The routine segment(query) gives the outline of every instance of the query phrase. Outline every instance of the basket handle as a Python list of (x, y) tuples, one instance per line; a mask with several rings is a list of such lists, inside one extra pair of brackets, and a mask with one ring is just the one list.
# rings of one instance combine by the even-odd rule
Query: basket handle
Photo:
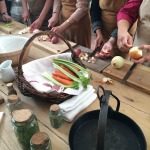
[(72, 54), (72, 56), (71, 56), (74, 62), (77, 62), (84, 67), (84, 66), (79, 58), (73, 50), (69, 42), (61, 35), (52, 31), (43, 31), (35, 34), (30, 38), (29, 39), (24, 46), (21, 52), (18, 65), (18, 75), (22, 75), (23, 74), (22, 67), (23, 62), (23, 58), (26, 52), (26, 50), (30, 44), (35, 38), (39, 36), (46, 35), (49, 37), (50, 35), (55, 36), (56, 36), (65, 42)]
[[(105, 90), (102, 86), (99, 86), (97, 90), (97, 94), (99, 101), (100, 99), (100, 104), (101, 108), (99, 114), (98, 126), (97, 139), (97, 149), (95, 150), (104, 150), (105, 137), (106, 129), (107, 120), (108, 110), (109, 106), (108, 105), (109, 99), (111, 95), (114, 97), (117, 102), (116, 112), (117, 111), (118, 113), (120, 106), (120, 101), (116, 96), (111, 93), (113, 92), (109, 90)], [(103, 94), (101, 97), (99, 94), (99, 89), (101, 88), (103, 92)]]

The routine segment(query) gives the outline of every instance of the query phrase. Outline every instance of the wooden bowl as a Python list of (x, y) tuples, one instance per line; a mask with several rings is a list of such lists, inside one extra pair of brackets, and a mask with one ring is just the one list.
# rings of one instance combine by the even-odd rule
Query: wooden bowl
[[(0, 36), (0, 63), (1, 63), (6, 60), (12, 60), (12, 65), (17, 65), (18, 63), (21, 52), (26, 42), (28, 41), (29, 37), (28, 37), (21, 35), (3, 35), (5, 36)], [(27, 57), (30, 49), (31, 44), (29, 47), (28, 45), (28, 49), (26, 54), (23, 58), (23, 62)]]

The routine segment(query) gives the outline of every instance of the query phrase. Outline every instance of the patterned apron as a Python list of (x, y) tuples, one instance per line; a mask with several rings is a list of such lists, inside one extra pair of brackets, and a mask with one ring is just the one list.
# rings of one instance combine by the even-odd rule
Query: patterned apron
[[(102, 33), (106, 41), (110, 38), (110, 34), (112, 33), (115, 28), (117, 28), (117, 14), (121, 7), (125, 6), (123, 5), (128, 1), (126, 0), (99, 0), (99, 4), (101, 9), (101, 18), (103, 27), (102, 28)], [(122, 55), (124, 57), (128, 57), (126, 56), (127, 54), (123, 52), (123, 54), (118, 48), (116, 44), (113, 49), (113, 53), (114, 57), (116, 55)], [(130, 33), (133, 37), (136, 30), (136, 24), (131, 28)]]
[[(89, 11), (86, 15), (77, 22), (76, 22), (69, 27), (63, 34), (63, 35), (66, 39), (74, 42), (78, 44), (78, 45), (82, 45), (82, 46), (90, 48), (91, 46), (91, 23)], [(62, 23), (68, 19), (76, 10), (76, 5), (77, 1), (75, 0), (62, 0), (62, 7), (60, 19), (60, 23)]]
[[(150, 5), (150, 0), (143, 0), (143, 1), (140, 7), (139, 13), (139, 17), (137, 31), (135, 36), (134, 45), (135, 46), (139, 46), (145, 44), (150, 45), (150, 15), (149, 11)], [(150, 67), (150, 62), (144, 62), (146, 63), (142, 63), (145, 65)], [(146, 53), (146, 52), (147, 51), (143, 52)]]

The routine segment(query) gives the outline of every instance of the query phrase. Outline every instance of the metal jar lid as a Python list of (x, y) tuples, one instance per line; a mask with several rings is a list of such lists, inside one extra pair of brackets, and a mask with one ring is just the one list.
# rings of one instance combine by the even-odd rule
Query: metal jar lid
[(7, 86), (8, 88), (13, 87), (13, 83), (8, 83)]
[(10, 95), (7, 97), (7, 101), (10, 103), (14, 103), (18, 101), (19, 99), (18, 95)]
[(38, 132), (34, 134), (31, 139), (31, 143), (35, 145), (42, 145), (46, 143), (49, 139), (48, 135), (46, 133), (42, 132)]
[(32, 114), (31, 110), (27, 109), (21, 109), (19, 110), (15, 110), (12, 112), (12, 116), (14, 120), (14, 121), (18, 122), (22, 123), (20, 122), (25, 122), (29, 120), (31, 118)]

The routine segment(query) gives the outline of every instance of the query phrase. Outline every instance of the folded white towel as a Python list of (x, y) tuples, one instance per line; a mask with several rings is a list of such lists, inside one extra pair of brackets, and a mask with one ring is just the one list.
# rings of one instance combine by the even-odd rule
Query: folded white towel
[(81, 92), (80, 95), (76, 96), (73, 97), (67, 100), (60, 104), (59, 105), (60, 108), (63, 113), (70, 111), (77, 107), (77, 106), (85, 101), (87, 101), (89, 96), (93, 93), (94, 93), (95, 89), (92, 87), (94, 86), (88, 85), (87, 89)]
[(88, 85), (87, 90), (81, 92), (80, 95), (76, 96), (73, 97), (67, 100), (60, 104), (59, 105), (60, 109), (64, 119), (69, 122), (71, 122), (78, 113), (87, 107), (96, 99), (97, 95), (94, 93), (95, 89), (90, 85)]
[(62, 111), (62, 113), (64, 120), (68, 121), (69, 122), (70, 122), (74, 119), (77, 114), (86, 108), (96, 99), (97, 95), (94, 93), (92, 93), (85, 102), (84, 102), (79, 105), (74, 109), (70, 111), (66, 112), (68, 113), (63, 113)]

